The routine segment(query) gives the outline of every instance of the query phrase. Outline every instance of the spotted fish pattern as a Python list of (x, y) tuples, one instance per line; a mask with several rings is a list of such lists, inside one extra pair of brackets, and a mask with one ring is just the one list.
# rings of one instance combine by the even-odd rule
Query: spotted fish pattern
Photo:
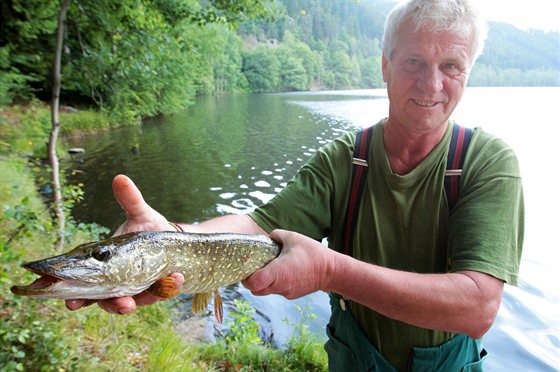
[[(276, 242), (263, 235), (229, 234), (199, 234), (180, 232), (135, 232), (81, 245), (64, 254), (24, 264), (24, 268), (41, 276), (38, 280), (28, 286), (15, 286), (10, 289), (14, 294), (39, 298), (80, 299), (101, 299), (125, 296), (132, 296), (146, 290), (161, 297), (172, 297), (182, 293), (194, 294), (192, 305), (193, 311), (198, 314), (205, 311), (214, 293), (214, 310), (217, 320), (221, 322), (223, 314), (219, 288), (236, 283), (246, 278), (278, 256), (281, 248)], [(168, 276), (175, 272), (183, 273), (186, 282), (180, 287)]]

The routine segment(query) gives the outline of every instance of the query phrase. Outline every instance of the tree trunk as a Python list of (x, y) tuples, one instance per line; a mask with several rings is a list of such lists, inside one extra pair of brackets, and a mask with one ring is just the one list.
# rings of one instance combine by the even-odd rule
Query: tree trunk
[(56, 150), (56, 145), (60, 126), (59, 117), (59, 101), (61, 82), (61, 65), (62, 51), (64, 39), (64, 25), (67, 11), (70, 5), (71, 0), (63, 0), (60, 9), (58, 20), (56, 48), (53, 72), (53, 84), (51, 108), (52, 128), (50, 135), (48, 149), (49, 160), (52, 170), (52, 177), (54, 193), (54, 205), (57, 221), (58, 232), (57, 241), (57, 248), (60, 252), (64, 249), (65, 239), (65, 215), (61, 188), (59, 162)]

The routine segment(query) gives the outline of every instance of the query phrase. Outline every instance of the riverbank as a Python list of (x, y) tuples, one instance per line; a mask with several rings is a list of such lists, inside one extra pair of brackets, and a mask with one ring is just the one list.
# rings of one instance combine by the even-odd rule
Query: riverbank
[[(294, 336), (282, 351), (264, 344), (259, 337), (257, 323), (253, 320), (251, 307), (240, 302), (238, 312), (232, 313), (221, 336), (211, 342), (185, 341), (180, 333), (193, 332), (189, 325), (178, 327), (174, 308), (167, 302), (140, 308), (134, 314), (127, 316), (111, 316), (95, 306), (69, 313), (61, 300), (36, 300), (12, 295), (9, 290), (12, 285), (29, 283), (37, 277), (19, 267), (21, 263), (55, 254), (55, 230), (48, 206), (48, 199), (39, 193), (39, 185), (47, 184), (44, 160), (50, 127), (50, 112), (42, 103), (1, 109), (0, 138), (0, 191), (3, 213), (0, 222), (0, 304), (0, 362), (3, 371), (42, 370), (112, 370), (127, 371), (150, 370), (166, 371), (289, 370), (326, 370), (326, 359), (320, 342), (315, 342), (306, 331), (305, 324), (294, 324)], [(84, 242), (96, 240), (109, 231), (98, 225), (69, 221), (67, 250)], [(89, 124), (79, 126), (80, 133), (87, 131), (106, 130), (112, 126), (103, 124), (102, 115), (91, 112), (84, 114), (69, 112), (67, 117), (90, 118)], [(80, 185), (73, 185), (75, 201), (80, 202)], [(67, 153), (62, 142), (60, 154)], [(64, 131), (65, 135), (71, 134), (72, 130)]]

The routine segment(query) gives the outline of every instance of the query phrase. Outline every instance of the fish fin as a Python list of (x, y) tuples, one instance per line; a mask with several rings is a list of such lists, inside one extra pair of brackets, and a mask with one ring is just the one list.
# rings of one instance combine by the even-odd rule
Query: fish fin
[(194, 314), (201, 314), (206, 310), (211, 298), (212, 292), (203, 292), (199, 293), (196, 293), (193, 298), (192, 301), (192, 310)]
[(223, 305), (220, 293), (219, 293), (218, 289), (214, 289), (214, 314), (219, 324), (222, 324), (223, 318)]
[(164, 298), (172, 298), (178, 296), (180, 293), (181, 285), (178, 281), (171, 277), (165, 277), (158, 280), (151, 285), (146, 291), (153, 295)]

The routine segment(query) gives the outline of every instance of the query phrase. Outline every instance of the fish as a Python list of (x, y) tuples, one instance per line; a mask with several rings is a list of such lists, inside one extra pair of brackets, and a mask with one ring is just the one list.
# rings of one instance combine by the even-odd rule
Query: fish
[[(63, 254), (23, 264), (22, 268), (41, 276), (30, 285), (17, 285), (10, 288), (12, 294), (43, 299), (85, 299), (96, 300), (135, 295), (145, 290), (159, 297), (170, 298), (183, 294), (194, 294), (192, 301), (192, 310), (194, 314), (201, 314), (206, 310), (213, 294), (214, 298), (214, 314), (220, 324), (223, 319), (223, 308), (219, 288), (239, 282), (266, 265), (280, 254), (281, 247), (278, 243), (264, 235), (238, 234), (229, 233), (207, 234), (180, 232), (134, 232), (80, 245)], [(186, 280), (181, 287), (169, 274), (177, 272), (183, 274)]]

